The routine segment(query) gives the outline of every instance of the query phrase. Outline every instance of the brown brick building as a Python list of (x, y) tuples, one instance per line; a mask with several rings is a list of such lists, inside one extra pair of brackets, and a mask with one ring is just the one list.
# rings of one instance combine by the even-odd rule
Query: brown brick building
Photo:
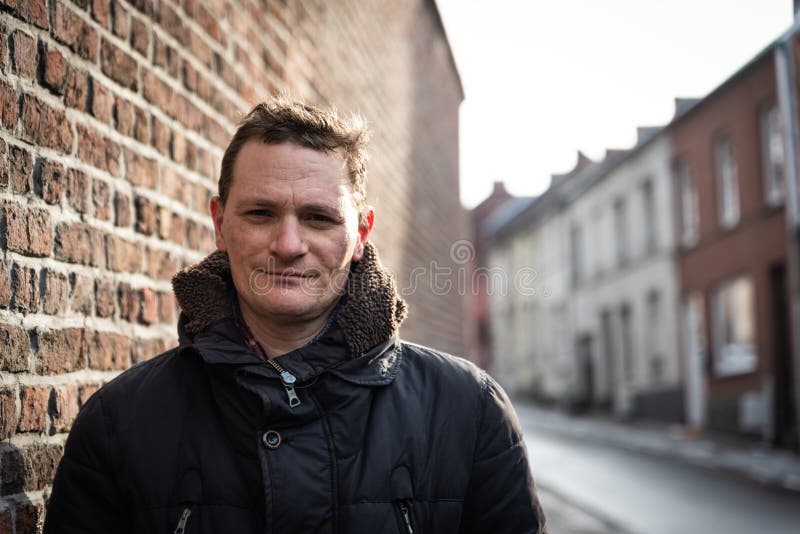
[(685, 353), (683, 370), (690, 423), (718, 430), (749, 433), (778, 444), (791, 443), (796, 434), (793, 407), (792, 359), (790, 350), (785, 201), (786, 191), (782, 131), (777, 96), (773, 47), (769, 47), (671, 125), (678, 228), (680, 282), (682, 287)]
[[(368, 193), (377, 210), (375, 240), (386, 263), (396, 271), (401, 287), (407, 287), (411, 272), (432, 262), (451, 267), (450, 245), (468, 232), (458, 197), (458, 107), (464, 95), (435, 3), (431, 0), (322, 2), (318, 1), (185, 0), (0, 0), (0, 387), (0, 532), (35, 532), (41, 525), (43, 506), (68, 431), (79, 408), (98, 387), (124, 369), (174, 344), (177, 313), (169, 281), (177, 269), (201, 259), (214, 246), (207, 204), (215, 191), (220, 157), (239, 117), (258, 101), (283, 89), (312, 102), (333, 102), (341, 111), (361, 110), (373, 129)], [(404, 337), (464, 354), (462, 297), (456, 293), (434, 295), (425, 279), (406, 293), (411, 313)]]

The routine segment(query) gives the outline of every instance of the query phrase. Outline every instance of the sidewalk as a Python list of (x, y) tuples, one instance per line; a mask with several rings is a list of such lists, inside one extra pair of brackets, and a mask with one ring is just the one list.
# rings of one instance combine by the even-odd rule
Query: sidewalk
[(577, 506), (566, 498), (541, 485), (537, 485), (537, 493), (542, 506), (545, 511), (548, 530), (549, 534), (625, 534), (624, 530), (610, 521), (605, 519), (599, 514), (591, 512)]
[(800, 492), (800, 457), (788, 451), (770, 449), (765, 445), (739, 440), (713, 436), (706, 434), (692, 435), (679, 425), (638, 421), (623, 422), (595, 415), (576, 416), (538, 407), (516, 399), (514, 405), (524, 428), (531, 427), (584, 440), (590, 440), (630, 450), (671, 458), (707, 468), (733, 473), (763, 484), (788, 490)]

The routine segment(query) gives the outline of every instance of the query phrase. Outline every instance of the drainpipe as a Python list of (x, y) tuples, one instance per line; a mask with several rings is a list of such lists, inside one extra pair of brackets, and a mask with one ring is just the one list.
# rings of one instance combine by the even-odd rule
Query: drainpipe
[(793, 370), (795, 417), (798, 442), (800, 442), (800, 185), (798, 181), (800, 170), (798, 158), (800, 157), (800, 125), (798, 119), (797, 71), (794, 54), (794, 45), (795, 37), (800, 31), (800, 16), (795, 12), (794, 24), (779, 40), (774, 50), (778, 101), (785, 142), (785, 184), (788, 257), (790, 322)]

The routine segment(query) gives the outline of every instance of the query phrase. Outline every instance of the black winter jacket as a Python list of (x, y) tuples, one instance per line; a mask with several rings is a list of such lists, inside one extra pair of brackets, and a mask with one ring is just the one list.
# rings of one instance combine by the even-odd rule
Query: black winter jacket
[[(365, 317), (352, 309), (363, 296), (352, 294), (331, 328), (318, 341), (273, 360), (297, 379), (294, 390), (301, 404), (292, 407), (278, 372), (247, 348), (234, 321), (224, 313), (199, 321), (209, 306), (194, 305), (181, 295), (179, 279), (175, 290), (183, 309), (181, 346), (135, 367), (109, 383), (90, 399), (75, 421), (56, 476), (46, 518), (45, 533), (308, 533), (541, 533), (545, 531), (518, 423), (506, 395), (488, 375), (464, 360), (399, 340), (379, 325), (375, 333), (352, 331), (353, 317)], [(404, 314), (404, 304), (392, 302), (381, 321), (397, 325)], [(385, 339), (354, 355), (354, 346), (377, 336)], [(381, 292), (367, 284), (372, 299)], [(200, 265), (204, 276), (215, 269)]]

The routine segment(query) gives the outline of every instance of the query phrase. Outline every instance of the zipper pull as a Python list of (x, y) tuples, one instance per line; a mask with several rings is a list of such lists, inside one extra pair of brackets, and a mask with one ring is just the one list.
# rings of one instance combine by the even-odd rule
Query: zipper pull
[(408, 534), (413, 534), (413, 530), (411, 522), (410, 511), (409, 507), (405, 501), (400, 501), (399, 504), (400, 509), (403, 520)]
[(191, 514), (191, 505), (185, 508), (181, 516), (174, 532), (174, 534), (184, 534), (186, 526), (188, 519)]
[(296, 381), (296, 377), (288, 371), (284, 370), (280, 373), (282, 382), (286, 390), (290, 407), (293, 408), (300, 405), (300, 400), (295, 391), (294, 384)]

